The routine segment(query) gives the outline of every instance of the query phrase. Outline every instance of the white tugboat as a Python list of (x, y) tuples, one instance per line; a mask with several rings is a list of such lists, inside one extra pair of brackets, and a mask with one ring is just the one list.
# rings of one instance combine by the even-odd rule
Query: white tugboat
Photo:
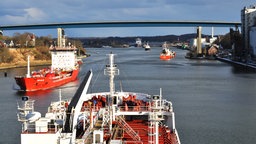
[[(142, 93), (132, 92), (119, 92), (115, 91), (114, 76), (119, 75), (119, 71), (114, 63), (114, 54), (109, 54), (109, 63), (104, 71), (104, 74), (109, 76), (109, 84), (110, 90), (109, 92), (87, 93), (88, 88), (93, 75), (91, 70), (89, 71), (77, 90), (73, 98), (69, 101), (61, 100), (61, 93), (60, 96), (60, 100), (51, 104), (44, 118), (41, 115), (33, 110), (33, 101), (29, 100), (24, 101), (24, 106), (18, 108), (20, 112), (18, 115), (19, 121), (21, 121), (23, 126), (21, 134), (21, 144), (93, 144), (135, 144), (180, 144), (178, 133), (175, 126), (175, 117), (171, 101), (163, 100), (161, 89), (159, 95), (150, 95)], [(31, 119), (27, 116), (33, 114), (37, 113), (37, 116)]]
[(149, 51), (151, 48), (148, 42), (146, 42), (143, 46), (145, 50), (145, 51)]

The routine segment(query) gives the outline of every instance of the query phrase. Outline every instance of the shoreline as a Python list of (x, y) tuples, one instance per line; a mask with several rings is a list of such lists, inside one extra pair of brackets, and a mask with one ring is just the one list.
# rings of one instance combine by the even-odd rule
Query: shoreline
[[(27, 62), (22, 62), (18, 63), (0, 63), (0, 70), (15, 68), (27, 67)], [(41, 66), (47, 66), (51, 65), (51, 62), (53, 61), (49, 60), (33, 60), (35, 61), (30, 61), (30, 67)], [(82, 55), (84, 56), (79, 56), (78, 59), (83, 59), (88, 57), (89, 56), (91, 55)]]
[[(16, 68), (27, 67), (27, 63), (3, 63), (1, 64), (0, 65), (0, 70), (7, 69)], [(30, 66), (32, 67), (37, 66), (44, 66), (51, 65), (51, 61), (50, 60), (48, 61), (36, 61), (30, 62)]]

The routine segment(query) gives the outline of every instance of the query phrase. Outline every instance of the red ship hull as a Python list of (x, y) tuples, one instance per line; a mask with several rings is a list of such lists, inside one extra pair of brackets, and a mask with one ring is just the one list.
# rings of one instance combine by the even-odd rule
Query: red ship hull
[(47, 76), (48, 75), (42, 76), (34, 76), (28, 77), (16, 76), (15, 78), (17, 85), (19, 85), (21, 91), (32, 91), (43, 90), (52, 88), (60, 86), (72, 81), (76, 80), (79, 72), (79, 69), (75, 69), (75, 70), (69, 72), (64, 76), (58, 75), (60, 76), (55, 76), (51, 75)]
[(160, 58), (162, 60), (169, 60), (173, 58), (174, 58), (174, 56), (168, 55), (162, 55), (161, 53)]
[(163, 60), (170, 60), (172, 57), (169, 55), (160, 55), (160, 59)]

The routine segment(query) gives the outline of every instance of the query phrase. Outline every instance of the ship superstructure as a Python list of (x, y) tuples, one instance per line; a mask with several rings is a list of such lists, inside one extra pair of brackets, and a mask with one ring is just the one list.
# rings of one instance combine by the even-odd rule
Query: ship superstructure
[(136, 47), (142, 47), (142, 42), (141, 38), (136, 38), (135, 45), (136, 43)]

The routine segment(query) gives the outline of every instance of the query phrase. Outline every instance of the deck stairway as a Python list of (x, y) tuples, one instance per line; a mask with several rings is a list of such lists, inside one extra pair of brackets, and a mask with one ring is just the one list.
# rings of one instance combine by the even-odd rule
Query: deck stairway
[(121, 117), (118, 117), (118, 119), (117, 124), (124, 129), (125, 132), (132, 138), (133, 138), (134, 141), (140, 141), (141, 139), (139, 135), (128, 125), (130, 124), (127, 124), (125, 120)]
[[(149, 144), (150, 142), (148, 141), (149, 135), (148, 127), (148, 123), (142, 120), (134, 120), (130, 121), (126, 121), (127, 125), (128, 125), (138, 134), (141, 139), (141, 141), (136, 141), (138, 142), (132, 141), (131, 142), (132, 138), (124, 129), (124, 132), (123, 139), (127, 139), (126, 144), (132, 144), (137, 143)], [(166, 130), (169, 129), (164, 126), (160, 126), (162, 127), (159, 127), (159, 144), (172, 144), (172, 140), (173, 136)]]

